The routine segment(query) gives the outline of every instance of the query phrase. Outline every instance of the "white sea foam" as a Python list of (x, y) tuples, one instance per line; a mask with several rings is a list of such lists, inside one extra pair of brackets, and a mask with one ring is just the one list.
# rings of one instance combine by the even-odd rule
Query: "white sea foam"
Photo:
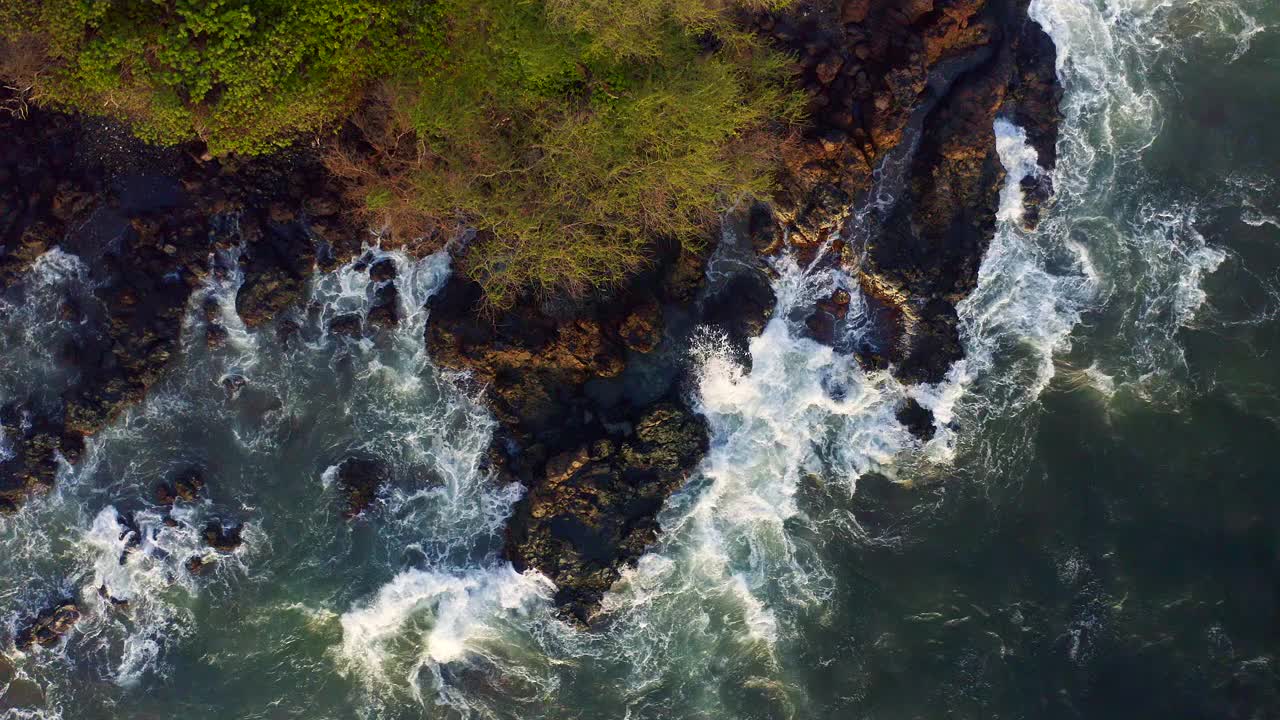
[[(696, 408), (710, 424), (711, 446), (695, 480), (673, 498), (660, 518), (664, 531), (658, 546), (629, 571), (603, 600), (610, 649), (595, 649), (625, 665), (631, 694), (639, 703), (651, 687), (677, 682), (691, 698), (714, 685), (727, 657), (747, 676), (768, 676), (777, 671), (776, 645), (793, 639), (795, 614), (819, 609), (832, 590), (832, 579), (812, 546), (796, 537), (793, 530), (811, 523), (799, 499), (806, 484), (822, 481), (835, 496), (854, 494), (858, 477), (873, 470), (893, 474), (895, 458), (904, 450), (919, 445), (893, 417), (906, 392), (886, 371), (866, 372), (855, 359), (805, 337), (789, 318), (843, 280), (840, 271), (799, 266), (791, 257), (778, 259), (777, 308), (762, 334), (749, 343), (751, 372), (739, 365), (721, 338), (711, 333), (702, 337), (692, 350), (697, 369)], [(712, 696), (689, 702), (718, 704)], [(668, 652), (675, 646), (683, 648), (678, 659)]]
[[(207, 278), (202, 292), (193, 293), (185, 329), (184, 345), (204, 339), (196, 336), (195, 329), (205, 324), (197, 319), (204, 317), (204, 304), (211, 303), (215, 309), (214, 316), (219, 324), (226, 332), (229, 347), (238, 354), (238, 362), (251, 366), (257, 350), (256, 336), (248, 330), (236, 310), (236, 297), (244, 281), (244, 274), (240, 262), (244, 247), (243, 240), (228, 249), (217, 249), (210, 255), (209, 264), (212, 269)], [(236, 215), (218, 217), (221, 231), (229, 235), (239, 235), (239, 221)]]
[(199, 557), (212, 566), (208, 573), (214, 576), (244, 571), (243, 557), (256, 542), (254, 529), (246, 527), (243, 532), (244, 544), (232, 554), (216, 553), (201, 542), (202, 511), (190, 508), (175, 508), (172, 513), (177, 525), (168, 525), (159, 511), (142, 511), (132, 515), (136, 530), (125, 524), (116, 509), (110, 505), (98, 513), (81, 541), (85, 556), (93, 566), (79, 592), (92, 611), (81, 630), (95, 639), (94, 652), (108, 658), (114, 665), (114, 680), (121, 685), (135, 685), (149, 672), (163, 673), (162, 654), (193, 632), (194, 617), (186, 603), (176, 600), (175, 595), (193, 596), (200, 584), (185, 566), (190, 559)]
[[(1056, 214), (1051, 212), (1037, 231), (1022, 227), (1024, 199), (1021, 182), (1044, 174), (1035, 149), (1029, 145), (1025, 131), (1007, 120), (997, 119), (994, 129), (998, 153), (1007, 173), (1000, 200), (999, 225), (981, 264), (977, 288), (957, 307), (966, 358), (951, 369), (944, 388), (931, 391), (920, 403), (949, 419), (938, 424), (948, 428), (961, 402), (971, 401), (984, 411), (1001, 414), (1037, 398), (1054, 376), (1053, 355), (1061, 349), (1095, 292), (1086, 255), (1063, 255), (1052, 239)], [(978, 397), (965, 398), (969, 387), (976, 382), (981, 389)]]
[(1252, 209), (1246, 209), (1242, 214), (1241, 220), (1246, 224), (1255, 227), (1260, 227), (1268, 225), (1280, 228), (1280, 218), (1262, 213)]
[(51, 361), (77, 321), (63, 319), (62, 306), (67, 298), (90, 299), (89, 269), (80, 258), (55, 247), (36, 258), (24, 279), (22, 302), (14, 304), (0, 299), (0, 388), (0, 405), (15, 398), (24, 401), (31, 395), (56, 394), (64, 382), (57, 364)]
[(0, 462), (4, 462), (13, 458), (16, 454), (16, 450), (13, 445), (12, 441), (9, 440), (7, 430), (0, 426)]
[(1026, 178), (1037, 178), (1044, 174), (1044, 170), (1040, 167), (1038, 152), (1027, 140), (1026, 131), (1006, 119), (1000, 118), (995, 121), (994, 128), (997, 152), (1008, 176), (1001, 190), (997, 218), (1004, 222), (1021, 222), (1024, 216), (1024, 193), (1021, 183)]
[[(991, 367), (989, 353), (957, 365), (946, 383), (905, 388), (886, 371), (865, 371), (855, 359), (803, 337), (789, 320), (793, 313), (839, 286), (853, 286), (840, 270), (801, 268), (788, 256), (777, 261), (777, 306), (763, 334), (750, 342), (751, 372), (745, 372), (711, 336), (694, 349), (699, 365), (698, 408), (709, 420), (713, 444), (700, 472), (705, 481), (692, 485), (687, 497), (678, 497), (664, 519), (663, 551), (684, 559), (690, 567), (643, 561), (622, 587), (655, 587), (654, 574), (688, 588), (725, 588), (727, 596), (739, 598), (747, 627), (772, 643), (780, 634), (775, 609), (788, 604), (818, 605), (828, 592), (829, 579), (807, 550), (796, 546), (786, 524), (794, 519), (806, 522), (795, 498), (805, 478), (813, 475), (853, 493), (859, 476), (875, 471), (894, 476), (902, 451), (920, 446), (894, 418), (903, 400), (912, 396), (934, 412), (942, 432), (929, 448), (933, 460), (949, 460), (949, 434), (957, 403), (973, 377)], [(997, 127), (1001, 156), (1010, 167), (1000, 214), (1005, 227), (1020, 222), (1022, 215), (1021, 179), (1041, 172), (1022, 130), (1004, 121)], [(1041, 306), (1023, 307), (1020, 303), (1043, 301), (1045, 286), (1017, 288), (993, 298), (986, 315), (1008, 325), (1011, 307), (1015, 327), (1001, 331), (1024, 339), (1031, 329), (1043, 332)], [(605, 608), (617, 613), (646, 596), (642, 590), (636, 598), (607, 597)], [(858, 328), (862, 303), (852, 303), (850, 327)], [(1016, 275), (1021, 282), (1036, 282), (1025, 262)]]
[[(372, 687), (392, 691), (405, 688), (419, 701), (447, 702), (454, 696), (441, 669), (444, 665), (486, 659), (494, 666), (507, 665), (502, 659), (507, 638), (535, 612), (545, 613), (554, 585), (537, 573), (518, 573), (508, 565), (464, 571), (440, 572), (413, 569), (401, 573), (381, 588), (370, 601), (343, 614), (340, 619), (343, 636), (338, 653), (344, 667)], [(431, 687), (422, 687), (424, 671), (430, 677)]]

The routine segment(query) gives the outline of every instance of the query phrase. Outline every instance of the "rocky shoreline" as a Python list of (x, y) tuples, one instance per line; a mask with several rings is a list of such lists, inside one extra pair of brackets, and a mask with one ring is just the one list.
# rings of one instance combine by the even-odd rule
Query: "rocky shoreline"
[[(482, 311), (479, 286), (456, 275), (431, 301), (426, 343), (436, 364), (469, 373), (500, 423), (488, 461), (498, 479), (518, 480), (529, 490), (508, 524), (505, 553), (518, 569), (536, 568), (557, 583), (556, 601), (569, 619), (590, 623), (606, 590), (658, 537), (657, 513), (700, 463), (709, 443), (706, 425), (689, 406), (686, 348), (698, 328), (717, 328), (744, 357), (747, 340), (761, 332), (775, 304), (764, 257), (786, 251), (843, 265), (859, 283), (815, 305), (805, 321), (811, 336), (909, 383), (938, 382), (962, 355), (955, 307), (976, 285), (979, 265), (994, 231), (1002, 171), (991, 126), (999, 116), (1024, 127), (1046, 170), (1053, 167), (1060, 99), (1052, 42), (1027, 16), (1027, 0), (815, 0), (749, 19), (758, 32), (797, 55), (812, 120), (785, 156), (784, 191), (775, 205), (746, 208), (729, 219), (729, 232), (700, 255), (666, 248), (647, 271), (609, 293), (583, 299), (521, 304), (496, 316)], [(51, 488), (61, 461), (76, 463), (89, 436), (145, 394), (181, 349), (182, 322), (194, 295), (211, 274), (231, 271), (214, 262), (215, 250), (240, 246), (244, 280), (235, 305), (246, 326), (264, 326), (303, 300), (311, 274), (356, 256), (368, 231), (350, 224), (342, 190), (306, 150), (245, 162), (202, 161), (193, 147), (162, 150), (142, 146), (118, 129), (93, 121), (37, 111), (25, 120), (0, 114), (0, 295), (20, 299), (24, 272), (55, 245), (82, 258), (91, 273), (91, 297), (67, 298), (62, 311), (84, 328), (56, 359), (73, 377), (67, 388), (38, 388), (0, 409), (11, 457), (0, 462), (0, 511), (15, 511), (26, 498)], [(876, 329), (858, 348), (837, 345), (852, 291), (861, 291), (875, 308)], [(345, 515), (355, 517), (373, 502), (380, 470), (353, 460), (340, 480), (351, 496)], [(383, 281), (381, 309), (368, 322), (396, 323), (393, 274), (371, 267)], [(926, 439), (935, 429), (926, 409), (909, 404), (898, 415), (909, 430)], [(1030, 219), (1051, 188), (1029, 187)], [(334, 331), (361, 333), (363, 320), (356, 318)], [(220, 343), (219, 326), (210, 325), (205, 342)], [(864, 213), (883, 194), (896, 201)]]
[(0, 419), (13, 453), (0, 464), (0, 511), (13, 511), (31, 494), (48, 491), (58, 470), (59, 456), (73, 464), (79, 460), (86, 436), (94, 434), (126, 407), (141, 400), (180, 350), (181, 325), (194, 292), (214, 273), (228, 271), (213, 264), (214, 250), (245, 245), (245, 289), (240, 304), (247, 323), (299, 302), (314, 269), (357, 251), (364, 231), (343, 221), (339, 196), (319, 162), (301, 153), (239, 163), (199, 160), (191, 148), (157, 149), (134, 140), (122, 129), (96, 121), (34, 110), (25, 120), (0, 113), (0, 193), (4, 213), (0, 231), (0, 298), (21, 302), (23, 275), (42, 254), (56, 247), (79, 257), (88, 269), (89, 293), (64, 298), (60, 313), (80, 327), (54, 360), (72, 377), (66, 388), (36, 388), (0, 408)]

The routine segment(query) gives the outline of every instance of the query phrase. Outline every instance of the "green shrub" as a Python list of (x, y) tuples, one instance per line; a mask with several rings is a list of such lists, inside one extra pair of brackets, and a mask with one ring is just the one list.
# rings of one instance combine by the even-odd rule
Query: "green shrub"
[[(528, 291), (581, 293), (620, 281), (643, 265), (660, 237), (696, 247), (723, 212), (745, 197), (769, 195), (777, 149), (786, 134), (770, 124), (797, 119), (800, 98), (788, 89), (788, 61), (741, 32), (715, 52), (704, 49), (709, 24), (688, 25), (663, 2), (661, 12), (627, 22), (646, 41), (643, 52), (607, 53), (598, 36), (563, 12), (567, 2), (555, 0), (546, 6), (515, 0), (473, 1), (451, 25), (449, 60), (441, 72), (415, 85), (391, 88), (365, 126), (368, 152), (340, 148), (331, 159), (333, 169), (356, 184), (375, 220), (399, 236), (449, 237), (467, 226), (481, 231), (464, 257), (463, 269), (484, 285), (489, 302), (500, 308), (514, 303)], [(724, 16), (722, 34), (735, 32)]]
[(142, 138), (169, 145), (200, 137), (212, 154), (265, 152), (351, 112), (372, 78), (395, 73), (427, 71), (441, 58), (439, 8), (435, 3), (416, 0), (64, 0), (0, 0), (0, 18), (20, 18), (25, 24), (4, 23), (7, 29), (37, 27), (46, 40), (48, 57), (56, 69), (45, 78), (39, 94), (44, 103), (128, 120)]
[(789, 4), (790, 0), (607, 0), (546, 0), (548, 16), (554, 22), (584, 33), (590, 37), (589, 48), (593, 55), (631, 60), (649, 60), (662, 57), (664, 50), (664, 33), (654, 31), (671, 24), (690, 35), (712, 34), (722, 41), (751, 42), (735, 25), (732, 15), (738, 11), (758, 9), (777, 9)]

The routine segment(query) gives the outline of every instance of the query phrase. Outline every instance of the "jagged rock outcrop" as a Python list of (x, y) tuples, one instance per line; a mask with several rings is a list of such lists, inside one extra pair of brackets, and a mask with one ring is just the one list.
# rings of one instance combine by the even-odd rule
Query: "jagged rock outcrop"
[(656, 517), (668, 497), (685, 483), (690, 472), (708, 448), (705, 424), (687, 409), (665, 401), (645, 410), (631, 426), (608, 428), (595, 440), (554, 456), (543, 465), (540, 476), (532, 480), (528, 495), (520, 502), (508, 531), (507, 552), (519, 567), (536, 567), (557, 584), (556, 602), (574, 618), (587, 622), (605, 593), (618, 578), (620, 568), (635, 562), (656, 539), (659, 531)]
[[(856, 352), (870, 367), (892, 366), (896, 376), (907, 383), (938, 382), (962, 355), (955, 306), (976, 287), (979, 265), (995, 230), (999, 191), (1005, 176), (996, 148), (993, 124), (1001, 116), (1025, 128), (1045, 170), (1054, 167), (1061, 92), (1056, 80), (1054, 44), (1027, 15), (1027, 0), (813, 0), (781, 15), (764, 15), (756, 20), (760, 29), (801, 56), (801, 76), (811, 92), (812, 125), (787, 161), (790, 172), (777, 210), (792, 247), (811, 251), (839, 232), (829, 261), (840, 262), (855, 275), (869, 306), (876, 331)], [(816, 307), (808, 323), (814, 338), (831, 343), (840, 319), (830, 308)], [(1028, 221), (1034, 224), (1037, 206), (1052, 192), (1045, 175), (1028, 189)], [(913, 427), (926, 436), (933, 433), (913, 409)], [(875, 210), (855, 218), (852, 211), (874, 205)], [(783, 232), (771, 249), (780, 249)]]
[(173, 480), (158, 484), (155, 489), (154, 497), (157, 504), (163, 506), (172, 506), (180, 502), (191, 503), (197, 500), (206, 485), (204, 478), (198, 469), (192, 468), (187, 468), (175, 476)]
[(518, 569), (536, 568), (558, 584), (557, 602), (568, 618), (589, 623), (605, 593), (627, 565), (636, 561), (658, 536), (657, 516), (667, 498), (684, 484), (706, 450), (707, 432), (704, 422), (686, 404), (687, 347), (690, 333), (701, 324), (719, 325), (726, 335), (740, 342), (764, 323), (744, 306), (727, 313), (736, 289), (752, 287), (752, 276), (772, 307), (772, 296), (759, 270), (726, 274), (720, 282), (709, 284), (703, 272), (707, 259), (672, 250), (660, 258), (653, 269), (616, 293), (565, 306), (527, 302), (495, 315), (484, 314), (480, 287), (457, 275), (429, 303), (432, 315), (426, 331), (429, 352), (438, 365), (471, 373), (501, 424), (490, 454), (498, 475), (521, 482), (529, 492), (516, 506), (508, 525), (505, 552)]
[[(843, 264), (857, 280), (878, 332), (853, 351), (868, 365), (889, 366), (905, 382), (937, 382), (961, 353), (954, 306), (974, 288), (979, 264), (994, 231), (999, 187), (1005, 177), (995, 149), (994, 119), (1006, 115), (1025, 128), (1049, 168), (1056, 139), (1058, 93), (1051, 42), (1026, 17), (1026, 0), (813, 0), (754, 17), (756, 29), (800, 58), (800, 76), (810, 94), (811, 124), (788, 153), (784, 191), (773, 207), (755, 206), (746, 213), (742, 236), (762, 256), (788, 248), (809, 260), (832, 239), (825, 261)], [(656, 513), (694, 468), (705, 450), (705, 430), (684, 404), (679, 363), (650, 359), (663, 356), (663, 336), (684, 342), (690, 325), (706, 322), (725, 330), (746, 360), (745, 340), (761, 332), (775, 301), (762, 273), (744, 272), (701, 283), (674, 282), (670, 270), (681, 264), (698, 268), (684, 277), (716, 277), (702, 269), (708, 258), (666, 259), (652, 272), (613, 295), (561, 307), (528, 302), (483, 321), (479, 286), (457, 277), (433, 301), (427, 343), (438, 364), (472, 373), (504, 427), (492, 452), (496, 468), (529, 488), (508, 527), (506, 552), (518, 568), (535, 567), (556, 581), (561, 609), (581, 622), (591, 620), (605, 591), (657, 536)], [(834, 344), (849, 313), (850, 292), (839, 288), (816, 304), (805, 325), (813, 338)], [(897, 413), (902, 423), (925, 440), (936, 432), (930, 412), (912, 400)], [(868, 206), (877, 185), (895, 198), (868, 227), (850, 227), (855, 209)], [(636, 458), (662, 455), (657, 466)], [(1031, 199), (1048, 197), (1043, 187)]]
[(35, 645), (48, 648), (56, 646), (74, 627), (82, 617), (80, 609), (73, 600), (66, 600), (46, 609), (30, 622), (24, 629), (20, 631), (15, 639), (16, 646), (21, 649), (28, 649)]
[(204, 541), (207, 546), (221, 553), (232, 553), (241, 546), (243, 542), (242, 536), (243, 524), (226, 524), (219, 520), (215, 519), (208, 522), (203, 532)]
[(349, 457), (339, 464), (337, 472), (337, 482), (345, 500), (342, 516), (347, 519), (356, 518), (375, 503), (389, 480), (391, 470), (382, 462), (373, 458)]

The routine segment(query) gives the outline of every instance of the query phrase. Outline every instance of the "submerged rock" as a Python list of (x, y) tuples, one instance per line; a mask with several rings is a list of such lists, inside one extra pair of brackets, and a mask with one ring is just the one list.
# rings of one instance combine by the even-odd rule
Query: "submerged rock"
[(190, 556), (183, 567), (193, 576), (200, 576), (207, 572), (215, 563), (217, 559), (210, 557), (206, 557), (205, 556)]
[(387, 282), (375, 290), (373, 306), (369, 310), (367, 317), (368, 322), (378, 327), (389, 328), (396, 326), (400, 320), (399, 301), (399, 291), (393, 282)]
[(380, 491), (384, 488), (390, 477), (390, 468), (384, 463), (377, 460), (358, 458), (348, 458), (339, 465), (337, 476), (338, 483), (346, 499), (343, 515), (345, 519), (352, 519), (362, 514), (377, 501)]
[(179, 501), (190, 503), (198, 499), (200, 493), (205, 487), (205, 482), (199, 470), (194, 468), (190, 468), (181, 472), (171, 481), (157, 484), (154, 495), (156, 503), (163, 506), (170, 506), (175, 504)]
[(37, 645), (48, 648), (56, 646), (64, 636), (68, 634), (82, 617), (79, 607), (73, 600), (67, 599), (43, 611), (26, 626), (15, 638), (15, 643), (21, 650)]
[(226, 525), (216, 519), (208, 522), (203, 533), (205, 544), (217, 551), (224, 553), (231, 553), (237, 550), (243, 543), (242, 535), (243, 524)]
[(84, 438), (77, 433), (68, 431), (58, 419), (30, 410), (13, 402), (0, 408), (0, 423), (11, 457), (0, 456), (0, 513), (13, 513), (30, 496), (46, 492), (53, 487), (58, 470), (60, 457), (70, 462), (77, 462), (84, 448)]
[(328, 324), (328, 330), (331, 335), (356, 338), (360, 337), (363, 333), (363, 321), (359, 314), (349, 313), (333, 317)]

